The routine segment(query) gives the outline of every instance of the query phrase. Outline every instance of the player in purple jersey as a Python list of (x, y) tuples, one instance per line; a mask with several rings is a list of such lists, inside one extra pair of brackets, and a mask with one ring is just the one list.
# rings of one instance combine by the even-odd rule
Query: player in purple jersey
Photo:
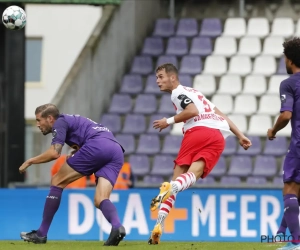
[(70, 183), (84, 176), (89, 176), (95, 173), (97, 183), (94, 199), (95, 206), (100, 209), (107, 220), (112, 225), (112, 229), (108, 239), (104, 244), (106, 246), (117, 246), (126, 234), (125, 229), (120, 222), (115, 206), (109, 199), (120, 170), (124, 162), (124, 149), (117, 141), (109, 129), (87, 118), (77, 115), (72, 115), (60, 114), (56, 106), (52, 104), (46, 104), (39, 107), (35, 111), (37, 126), (45, 136), (51, 132), (53, 137), (51, 147), (46, 151), (40, 155), (25, 161), (19, 169), (20, 173), (24, 173), (30, 165), (48, 162), (56, 159), (60, 156), (64, 142), (71, 147), (78, 149), (67, 159), (67, 161), (60, 169), (57, 174), (52, 177), (50, 190), (49, 194), (46, 198), (42, 222), (38, 230), (34, 230), (30, 232), (22, 232), (20, 237), (26, 241), (38, 244), (43, 244), (47, 242), (47, 234), (54, 216), (59, 207), (63, 189)]
[(273, 128), (269, 129), (267, 133), (268, 140), (275, 140), (277, 132), (284, 128), (289, 122), (291, 120), (292, 131), (291, 138), (291, 142), (283, 166), (283, 178), (284, 186), (283, 191), (284, 209), (284, 213), (280, 228), (277, 233), (285, 235), (286, 227), (288, 227), (292, 237), (284, 240), (290, 240), (293, 242), (288, 242), (286, 246), (278, 249), (283, 250), (300, 249), (299, 238), (299, 234), (300, 230), (299, 225), (299, 204), (298, 202), (300, 190), (300, 38), (294, 38), (283, 43), (285, 59), (287, 73), (291, 75), (289, 78), (281, 82), (280, 87), (280, 91), (281, 105), (280, 114)]

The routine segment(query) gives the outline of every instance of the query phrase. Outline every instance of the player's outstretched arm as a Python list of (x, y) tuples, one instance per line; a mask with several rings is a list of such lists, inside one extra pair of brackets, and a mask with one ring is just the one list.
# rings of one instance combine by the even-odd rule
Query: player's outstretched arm
[(51, 146), (48, 150), (41, 154), (33, 158), (29, 159), (23, 163), (19, 170), (20, 173), (24, 173), (29, 166), (33, 164), (45, 163), (56, 159), (60, 157), (63, 145), (59, 144), (53, 144), (55, 145), (51, 145)]
[(269, 129), (267, 133), (267, 136), (269, 140), (274, 140), (272, 139), (276, 138), (276, 133), (285, 127), (289, 122), (292, 117), (292, 112), (288, 111), (283, 111), (279, 116), (273, 128)]

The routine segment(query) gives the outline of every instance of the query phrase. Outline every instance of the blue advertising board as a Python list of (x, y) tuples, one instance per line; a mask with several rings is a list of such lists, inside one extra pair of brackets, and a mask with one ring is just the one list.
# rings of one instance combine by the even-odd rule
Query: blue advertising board
[[(218, 189), (190, 189), (179, 193), (174, 207), (166, 220), (165, 231), (161, 240), (168, 241), (217, 241), (260, 242), (261, 235), (275, 235), (281, 220), (283, 210), (282, 195), (282, 190)], [(48, 240), (106, 240), (111, 230), (110, 225), (103, 216), (100, 210), (94, 207), (94, 189), (74, 190), (64, 190), (60, 207), (54, 219), (48, 235)], [(45, 198), (48, 194), (48, 189), (0, 189), (0, 240), (11, 240), (20, 239), (19, 235), (20, 231), (28, 231), (38, 228), (41, 222)], [(147, 240), (155, 224), (158, 212), (150, 212), (149, 206), (152, 198), (157, 195), (158, 189), (131, 189), (127, 191), (114, 191), (110, 198), (117, 207), (121, 221), (127, 230), (126, 240)]]

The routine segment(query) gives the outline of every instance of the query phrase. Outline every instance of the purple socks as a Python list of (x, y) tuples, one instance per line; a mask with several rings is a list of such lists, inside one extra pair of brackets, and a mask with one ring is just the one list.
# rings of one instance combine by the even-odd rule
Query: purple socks
[(105, 199), (100, 203), (99, 208), (102, 212), (104, 216), (107, 220), (112, 225), (112, 229), (117, 229), (121, 226), (120, 220), (118, 216), (116, 208), (113, 204), (109, 199)]
[(47, 236), (48, 232), (49, 229), (54, 216), (59, 207), (61, 199), (61, 197), (63, 189), (55, 186), (51, 186), (49, 194), (46, 198), (45, 207), (44, 205), (43, 219), (39, 229), (38, 229), (37, 234), (40, 238), (41, 237)]

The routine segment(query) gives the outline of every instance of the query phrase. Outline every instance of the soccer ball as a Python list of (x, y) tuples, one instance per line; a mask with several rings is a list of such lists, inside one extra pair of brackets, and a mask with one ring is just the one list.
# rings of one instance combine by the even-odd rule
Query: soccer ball
[(2, 21), (6, 28), (13, 30), (19, 30), (25, 27), (26, 23), (26, 15), (25, 11), (21, 8), (17, 6), (11, 6), (4, 10), (2, 17)]

